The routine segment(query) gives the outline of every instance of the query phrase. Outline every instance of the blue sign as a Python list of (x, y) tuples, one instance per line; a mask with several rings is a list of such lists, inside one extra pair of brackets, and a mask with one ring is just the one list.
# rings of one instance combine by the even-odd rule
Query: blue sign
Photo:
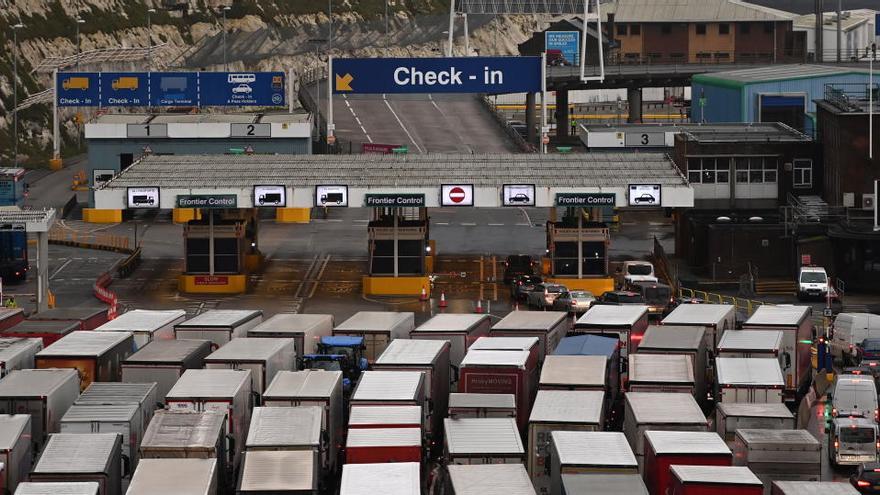
[(204, 72), (200, 74), (201, 96), (201, 106), (276, 106), (284, 104), (284, 93), (285, 85), (284, 72), (258, 72), (220, 73)]
[(541, 59), (537, 57), (460, 57), (456, 58), (377, 58), (333, 59), (334, 94), (427, 93), (513, 93), (541, 91)]
[(149, 83), (147, 74), (126, 72), (127, 73), (100, 73), (100, 106), (147, 106), (149, 101)]
[(149, 74), (150, 80), (150, 98), (152, 106), (199, 106), (199, 72), (155, 72)]
[(67, 73), (58, 73), (57, 90), (57, 102), (59, 106), (99, 106), (100, 88), (99, 75), (96, 73), (89, 73), (69, 72)]
[(548, 65), (559, 66), (579, 66), (580, 62), (580, 31), (547, 31), (545, 34), (545, 50), (547, 54), (547, 61)]

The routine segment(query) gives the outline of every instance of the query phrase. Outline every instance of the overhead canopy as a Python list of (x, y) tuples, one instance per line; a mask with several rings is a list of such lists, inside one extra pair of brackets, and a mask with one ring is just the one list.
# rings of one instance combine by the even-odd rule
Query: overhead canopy
[(471, 14), (545, 14), (558, 15), (584, 13), (584, 0), (456, 0), (455, 5), (456, 12)]
[(7, 207), (0, 207), (0, 229), (11, 230), (23, 230), (19, 227), (24, 226), (24, 230), (28, 232), (48, 232), (54, 222), (56, 217), (54, 209), (40, 210), (24, 210), (16, 206), (11, 206)]

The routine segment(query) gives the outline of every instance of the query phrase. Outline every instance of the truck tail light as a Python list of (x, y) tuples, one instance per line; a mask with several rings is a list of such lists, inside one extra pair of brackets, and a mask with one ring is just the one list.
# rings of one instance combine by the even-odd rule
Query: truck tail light
[(860, 487), (866, 487), (870, 486), (870, 482), (869, 482), (865, 480), (858, 480), (857, 482), (857, 486)]
[(836, 417), (838, 416), (838, 412), (836, 408), (832, 408), (832, 413), (831, 411), (832, 417)]

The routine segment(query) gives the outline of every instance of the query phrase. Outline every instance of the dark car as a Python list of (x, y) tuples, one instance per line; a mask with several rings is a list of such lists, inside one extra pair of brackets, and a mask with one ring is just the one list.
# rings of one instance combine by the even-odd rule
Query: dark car
[(876, 361), (880, 360), (880, 339), (876, 338), (868, 338), (863, 340), (861, 344), (857, 348), (858, 361)]
[(504, 282), (506, 284), (512, 283), (515, 277), (522, 275), (530, 275), (534, 273), (534, 267), (535, 263), (531, 255), (510, 255), (505, 259)]
[(849, 478), (851, 483), (861, 494), (880, 494), (880, 463), (874, 462), (866, 463), (859, 466), (856, 473)]
[(536, 286), (542, 283), (543, 281), (541, 277), (533, 275), (522, 275), (515, 277), (511, 285), (511, 298), (515, 301), (522, 301), (527, 299), (528, 293), (534, 290)]
[(843, 368), (843, 374), (849, 374), (869, 376), (873, 378), (878, 389), (880, 389), (880, 364), (876, 361), (863, 361), (858, 365)]
[(654, 196), (650, 194), (646, 193), (645, 193), (633, 199), (635, 204), (646, 203), (653, 204), (656, 200)]
[(608, 291), (604, 293), (597, 299), (596, 304), (611, 305), (646, 305), (646, 299), (640, 294), (629, 291)]
[(649, 306), (649, 316), (653, 318), (660, 318), (666, 315), (671, 311), (674, 301), (672, 294), (672, 287), (661, 283), (645, 282), (637, 282), (629, 285), (632, 292), (642, 295)]
[(529, 196), (524, 193), (518, 193), (508, 198), (508, 203), (522, 203), (526, 204), (531, 202)]

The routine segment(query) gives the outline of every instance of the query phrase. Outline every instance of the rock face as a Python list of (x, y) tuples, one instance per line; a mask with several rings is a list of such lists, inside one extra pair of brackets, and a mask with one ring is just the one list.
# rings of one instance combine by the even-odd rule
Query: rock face
[[(448, 25), (448, 0), (391, 0), (386, 32), (383, 0), (333, 0), (332, 44), (327, 43), (329, 29), (325, 0), (78, 0), (0, 0), (0, 121), (0, 164), (7, 165), (12, 158), (13, 86), (12, 72), (14, 52), (12, 26), (20, 22), (25, 25), (18, 30), (18, 102), (51, 86), (51, 70), (33, 70), (47, 59), (77, 56), (77, 16), (85, 22), (79, 24), (80, 53), (111, 48), (133, 48), (162, 45), (153, 51), (153, 70), (223, 70), (222, 16), (218, 12), (218, 5), (233, 5), (226, 13), (226, 52), (230, 70), (291, 70), (295, 76), (316, 67), (329, 51), (334, 57), (438, 56), (445, 54)], [(471, 53), (507, 55), (516, 54), (516, 46), (549, 20), (535, 16), (471, 16), (469, 21)], [(19, 111), (19, 162), (40, 167), (51, 153), (51, 105), (40, 103)], [(82, 108), (61, 110), (62, 152), (66, 157), (81, 151), (81, 122), (90, 118), (97, 109)], [(108, 60), (95, 63), (83, 57), (78, 70), (147, 70), (147, 60)], [(463, 20), (456, 20), (455, 54), (464, 55)], [(148, 28), (147, 9), (154, 8)]]

